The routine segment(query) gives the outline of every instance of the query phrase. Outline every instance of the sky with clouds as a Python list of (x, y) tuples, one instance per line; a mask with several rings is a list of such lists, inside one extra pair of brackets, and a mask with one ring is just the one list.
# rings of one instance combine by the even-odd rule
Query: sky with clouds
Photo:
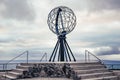
[[(77, 24), (75, 28), (71, 33), (67, 35), (67, 40), (73, 52), (74, 53), (78, 55), (79, 54), (84, 54), (85, 49), (89, 50), (102, 59), (115, 60), (120, 60), (120, 4), (120, 0), (0, 0), (0, 59), (10, 59), (15, 56), (24, 51), (27, 50), (31, 51), (31, 53), (41, 53), (46, 52), (50, 54), (52, 51), (54, 47), (57, 40), (57, 38), (55, 34), (50, 31), (48, 26), (47, 23), (47, 18), (50, 11), (54, 8), (60, 6), (66, 6), (72, 9), (74, 12), (77, 18)], [(38, 55), (37, 58), (39, 58)]]

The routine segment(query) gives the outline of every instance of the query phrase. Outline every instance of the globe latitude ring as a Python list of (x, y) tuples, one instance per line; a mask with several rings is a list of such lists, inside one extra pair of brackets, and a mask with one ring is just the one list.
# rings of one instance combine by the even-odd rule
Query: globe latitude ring
[(56, 29), (56, 19), (58, 10), (61, 9), (60, 15), (62, 16), (58, 16), (57, 29), (58, 27), (59, 34), (62, 34), (63, 31), (65, 31), (67, 35), (69, 33), (75, 28), (76, 24), (76, 17), (74, 13), (70, 8), (64, 6), (60, 6), (58, 7), (57, 7), (51, 10), (51, 12), (49, 13), (47, 22), (50, 29), (53, 33), (57, 34)]

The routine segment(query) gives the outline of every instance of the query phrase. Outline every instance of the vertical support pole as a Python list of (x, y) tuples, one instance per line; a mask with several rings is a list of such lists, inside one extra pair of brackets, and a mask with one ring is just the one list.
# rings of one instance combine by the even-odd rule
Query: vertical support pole
[(88, 51), (88, 60), (90, 63), (90, 55)]
[(64, 51), (66, 60), (68, 63), (68, 58), (66, 49), (65, 45), (65, 41), (64, 43)]
[(76, 60), (68, 44), (66, 40), (65, 41), (71, 54), (74, 60), (75, 62)]
[(68, 55), (69, 60), (71, 61), (70, 55), (68, 49), (67, 44), (66, 46), (66, 41), (65, 43), (66, 51)]
[(87, 62), (87, 50), (85, 50), (85, 62)]
[(59, 50), (58, 57), (59, 55), (59, 61), (61, 61), (61, 51), (60, 50), (61, 50), (59, 46)]
[(47, 60), (47, 53), (45, 53), (46, 55), (46, 62)]
[(28, 60), (29, 52), (27, 50), (27, 58), (26, 56), (27, 63), (28, 65)]
[[(77, 61), (76, 60), (68, 44), (66, 40), (66, 34), (64, 34), (66, 32), (62, 32), (64, 33), (61, 35), (58, 36), (58, 40), (52, 53), (49, 60), (51, 62), (52, 61), (53, 63), (56, 58), (57, 53), (58, 55), (58, 59), (56, 60), (61, 61), (71, 61), (73, 58), (73, 61)], [(72, 58), (72, 59), (71, 60), (71, 58)]]
[(7, 76), (7, 65), (9, 64), (5, 64), (5, 80), (7, 79), (6, 74)]
[[(58, 54), (58, 61), (60, 61), (60, 54)], [(58, 51), (59, 51), (59, 50), (58, 49)]]
[(64, 46), (64, 42), (63, 42), (65, 37), (62, 35), (59, 36), (60, 46), (60, 52), (61, 58), (60, 56), (60, 61), (65, 61), (65, 53)]
[(115, 65), (112, 65), (112, 69), (114, 69), (113, 66)]
[(51, 57), (50, 55), (49, 63), (51, 61), (55, 51), (58, 44), (59, 44), (59, 40), (58, 40), (53, 51)]
[(59, 43), (57, 43), (54, 53), (53, 60), (54, 63), (55, 59), (57, 52), (59, 45)]
[(3, 72), (5, 70), (4, 67), (5, 64), (3, 64)]

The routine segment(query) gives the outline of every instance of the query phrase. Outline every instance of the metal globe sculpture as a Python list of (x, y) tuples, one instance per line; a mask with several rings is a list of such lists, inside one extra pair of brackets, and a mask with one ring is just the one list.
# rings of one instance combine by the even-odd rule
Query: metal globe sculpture
[(58, 35), (61, 35), (64, 31), (66, 35), (67, 34), (71, 32), (74, 28), (76, 25), (76, 17), (72, 10), (70, 8), (63, 6), (59, 6), (61, 7), (57, 7), (52, 10), (51, 11), (48, 16), (48, 18), (47, 22), (49, 27), (52, 32)]
[(51, 12), (49, 13), (47, 22), (50, 29), (53, 33), (57, 34), (58, 38), (58, 40), (53, 51), (51, 56), (50, 57), (49, 61), (50, 61), (54, 62), (57, 58), (57, 61), (76, 61), (76, 60), (66, 40), (66, 34), (70, 33), (75, 27), (76, 25), (76, 17), (72, 10), (69, 8), (64, 6), (61, 6), (57, 7), (51, 10)]

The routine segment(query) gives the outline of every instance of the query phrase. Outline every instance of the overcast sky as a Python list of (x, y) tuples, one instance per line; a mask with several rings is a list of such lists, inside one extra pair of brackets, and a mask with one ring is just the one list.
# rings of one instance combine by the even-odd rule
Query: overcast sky
[[(51, 53), (54, 47), (57, 40), (57, 36), (49, 30), (49, 28), (47, 24), (47, 18), (50, 11), (54, 8), (60, 6), (66, 6), (72, 9), (74, 12), (77, 18), (77, 24), (75, 28), (71, 33), (67, 35), (67, 40), (74, 54), (84, 54), (85, 49), (89, 50), (90, 51), (101, 58), (101, 59), (116, 60), (120, 60), (120, 0), (0, 0), (0, 59), (10, 59), (13, 57), (26, 50), (28, 50), (32, 52), (38, 51), (42, 53), (44, 52)], [(37, 58), (39, 58), (38, 55)]]

